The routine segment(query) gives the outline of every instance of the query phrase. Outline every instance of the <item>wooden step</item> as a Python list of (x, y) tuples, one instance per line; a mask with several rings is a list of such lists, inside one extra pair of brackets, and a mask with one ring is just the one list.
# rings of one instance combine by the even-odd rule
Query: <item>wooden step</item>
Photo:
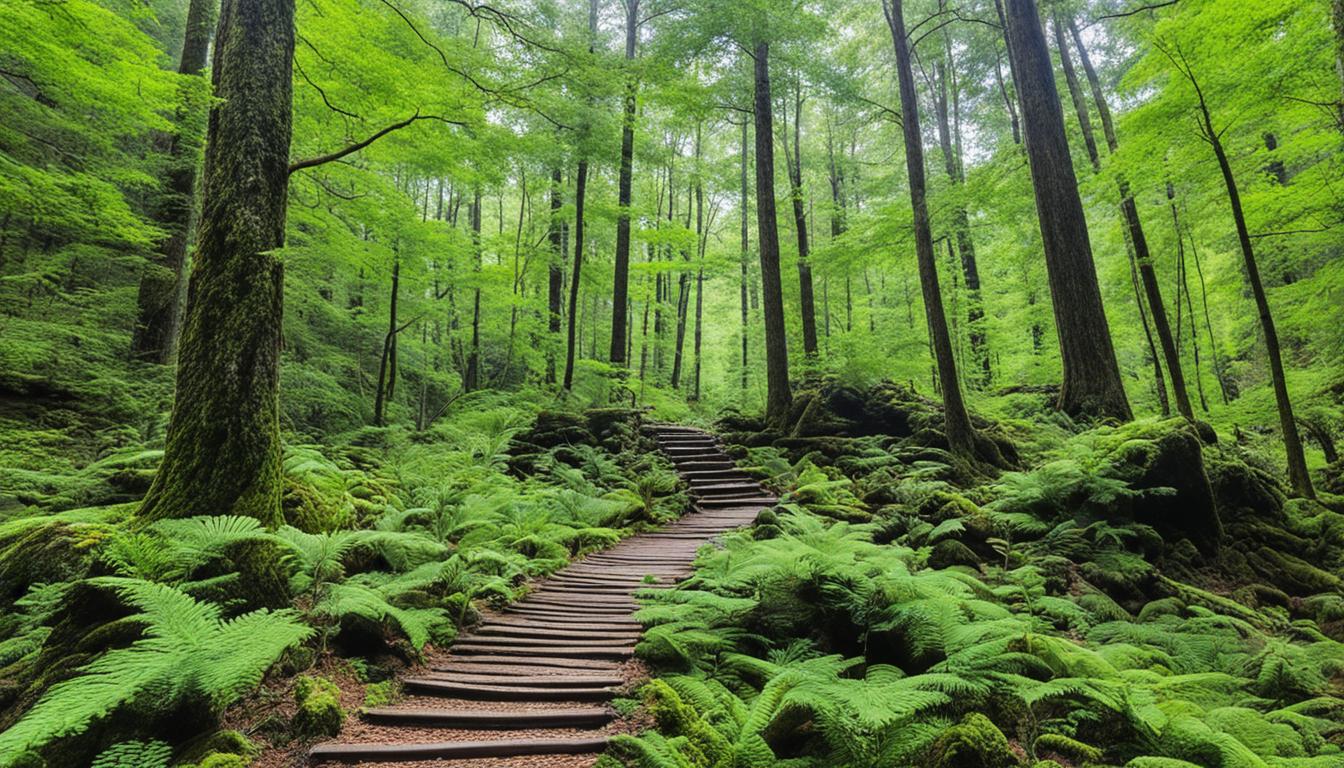
[(308, 753), (312, 760), (350, 763), (367, 762), (390, 762), (424, 760), (444, 760), (562, 754), (588, 754), (600, 752), (606, 748), (608, 738), (604, 736), (555, 739), (519, 739), (402, 744), (351, 744), (329, 743), (316, 746)]
[(409, 678), (403, 681), (404, 689), (412, 693), (482, 701), (570, 701), (583, 702), (606, 701), (614, 697), (614, 689), (606, 687), (566, 688), (555, 688), (535, 686), (506, 686), (448, 682), (429, 678)]
[(625, 678), (619, 674), (597, 675), (572, 675), (568, 674), (526, 675), (478, 672), (454, 672), (432, 673), (423, 679), (457, 683), (503, 686), (515, 685), (527, 687), (564, 688), (581, 688), (618, 687), (626, 683)]
[(587, 659), (624, 659), (633, 656), (633, 646), (613, 645), (585, 647), (579, 646), (564, 646), (560, 647), (469, 643), (452, 645), (452, 656), (467, 656), (487, 654), (498, 654), (503, 656)]
[(383, 707), (365, 710), (362, 715), (363, 719), (373, 724), (390, 726), (493, 730), (521, 730), (543, 728), (598, 728), (615, 718), (614, 711), (604, 707), (550, 709), (480, 710), (452, 710), (448, 709)]

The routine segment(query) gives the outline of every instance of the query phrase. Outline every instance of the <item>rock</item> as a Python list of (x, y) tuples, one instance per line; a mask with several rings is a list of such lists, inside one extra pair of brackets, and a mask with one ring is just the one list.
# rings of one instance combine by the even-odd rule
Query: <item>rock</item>
[[(1154, 491), (1135, 501), (1132, 509), (1135, 520), (1152, 526), (1164, 534), (1188, 537), (1205, 555), (1216, 552), (1224, 532), (1215, 497), (1205, 466), (1200, 437), (1193, 426), (1181, 419), (1135, 422), (1120, 428), (1097, 443), (1104, 450), (1109, 446), (1107, 474), (1127, 481), (1134, 490)], [(1157, 489), (1172, 489), (1162, 493)]]
[(338, 735), (344, 720), (344, 714), (340, 705), (340, 691), (334, 683), (322, 677), (306, 676), (298, 679), (293, 692), (298, 708), (291, 722), (294, 734), (300, 738), (331, 737)]
[(1103, 750), (1061, 734), (1046, 733), (1038, 737), (1034, 744), (1034, 749), (1037, 754), (1047, 753), (1066, 758), (1071, 762), (1077, 764), (1091, 764), (1099, 762), (1103, 756)]
[(980, 557), (962, 542), (954, 539), (944, 539), (935, 545), (928, 559), (928, 565), (932, 568), (946, 568), (959, 565), (977, 568), (981, 561)]
[(965, 716), (959, 723), (944, 730), (935, 741), (921, 765), (925, 768), (1012, 768), (1019, 765), (1018, 759), (1011, 749), (1006, 737), (987, 717), (978, 713), (972, 713)]

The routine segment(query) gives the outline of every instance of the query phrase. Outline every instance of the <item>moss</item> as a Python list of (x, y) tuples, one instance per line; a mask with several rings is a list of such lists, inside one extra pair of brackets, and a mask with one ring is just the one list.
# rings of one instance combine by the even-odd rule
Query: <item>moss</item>
[(1139, 622), (1144, 623), (1152, 621), (1164, 616), (1182, 616), (1186, 608), (1185, 602), (1176, 597), (1165, 597), (1146, 603), (1140, 611), (1137, 618)]
[(45, 759), (37, 753), (30, 751), (26, 751), (16, 756), (11, 762), (7, 764), (6, 768), (48, 768), (48, 764)]
[(1339, 590), (1344, 585), (1344, 581), (1338, 576), (1315, 566), (1300, 558), (1266, 547), (1262, 547), (1248, 556), (1248, 561), (1261, 575), (1291, 592), (1301, 595), (1306, 595)]
[(955, 566), (968, 566), (974, 568), (980, 564), (981, 560), (977, 554), (960, 541), (953, 539), (945, 539), (935, 544), (928, 560), (928, 565), (933, 568), (945, 568)]
[(1134, 502), (1133, 517), (1166, 533), (1189, 537), (1205, 553), (1215, 552), (1223, 535), (1223, 526), (1212, 485), (1206, 472), (1201, 439), (1196, 429), (1182, 418), (1163, 421), (1137, 421), (1099, 436), (1096, 446), (1105, 453), (1108, 466), (1103, 473), (1126, 481), (1137, 491), (1151, 491)]
[(246, 768), (251, 763), (251, 759), (236, 754), (224, 753), (217, 753), (208, 756), (198, 764), (198, 768)]
[(224, 730), (212, 733), (189, 742), (179, 750), (179, 759), (183, 762), (204, 764), (210, 757), (220, 755), (231, 755), (250, 759), (260, 753), (260, 748), (238, 730)]
[(922, 765), (926, 768), (1011, 768), (1020, 764), (1010, 747), (1007, 738), (987, 717), (978, 713), (969, 713), (960, 722), (944, 730), (935, 741)]
[(363, 706), (369, 708), (385, 706), (395, 700), (398, 694), (398, 687), (395, 681), (390, 680), (373, 683), (366, 685)]
[(295, 735), (301, 738), (322, 737), (334, 737), (339, 733), (344, 719), (344, 713), (340, 706), (340, 691), (334, 683), (322, 677), (306, 676), (298, 679), (295, 686), (294, 695), (298, 707), (291, 724)]
[(1037, 753), (1050, 753), (1066, 758), (1075, 763), (1097, 762), (1103, 757), (1103, 750), (1062, 734), (1047, 733), (1037, 738), (1034, 744), (1034, 748)]
[(664, 681), (655, 678), (641, 690), (650, 713), (663, 733), (673, 736), (684, 736), (687, 740), (686, 749), (694, 765), (716, 765), (728, 747), (725, 739), (690, 706), (684, 702), (673, 688)]

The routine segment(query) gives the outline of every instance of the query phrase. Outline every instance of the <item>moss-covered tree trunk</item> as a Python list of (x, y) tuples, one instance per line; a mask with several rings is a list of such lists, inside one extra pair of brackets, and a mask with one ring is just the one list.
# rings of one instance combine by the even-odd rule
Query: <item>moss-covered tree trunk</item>
[(897, 65), (904, 143), (912, 209), (916, 251), (922, 292), (944, 407), (944, 429), (950, 449), (965, 456), (975, 455), (976, 436), (963, 400), (955, 356), (941, 297), (926, 197), (927, 186), (916, 88), (914, 78), (911, 52), (904, 21), (902, 0), (884, 0), (883, 6), (892, 36)]
[(754, 45), (754, 102), (757, 220), (761, 270), (761, 301), (764, 315), (767, 386), (766, 419), (781, 427), (787, 420), (792, 402), (789, 379), (788, 356), (780, 271), (780, 259), (774, 187), (773, 122), (769, 67), (769, 43), (762, 41)]
[(291, 122), (291, 65), (294, 43), (294, 0), (225, 0), (219, 22), (213, 80), (217, 102), (210, 113), (204, 169), (203, 200), (195, 267), (190, 281), (178, 365), (175, 401), (167, 435), (164, 459), (139, 514), (148, 519), (205, 514), (249, 515), (269, 524), (279, 523), (282, 486), (278, 393), (283, 297), (282, 263), (276, 251), (284, 242)]
[(1005, 7), (1009, 43), (1025, 132), (1025, 146), (1030, 164), (1064, 375), (1057, 406), (1068, 414), (1089, 418), (1131, 419), (1131, 414), (1116, 360), (1096, 273), (1085, 216), (1072, 163), (1051, 62), (1035, 0), (1006, 0)]
[[(137, 301), (137, 320), (132, 339), (132, 356), (140, 360), (163, 364), (171, 360), (178, 327), (182, 278), (195, 207), (194, 198), (207, 103), (203, 92), (190, 83), (181, 88), (176, 120), (178, 131), (167, 140), (168, 166), (164, 193), (154, 215), (155, 222), (167, 234), (140, 280)], [(191, 0), (188, 9), (184, 41), (178, 69), (180, 75), (199, 76), (205, 67), (214, 26), (218, 0)]]

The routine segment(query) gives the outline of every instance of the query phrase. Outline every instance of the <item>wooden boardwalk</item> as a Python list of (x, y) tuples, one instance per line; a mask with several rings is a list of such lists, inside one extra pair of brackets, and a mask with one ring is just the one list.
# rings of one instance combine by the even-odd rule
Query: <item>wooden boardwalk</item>
[(617, 691), (637, 680), (640, 669), (631, 657), (643, 628), (631, 616), (639, 608), (633, 594), (642, 589), (666, 587), (689, 575), (696, 550), (716, 535), (750, 523), (762, 509), (778, 501), (736, 467), (709, 433), (681, 426), (653, 425), (646, 427), (689, 484), (695, 500), (692, 509), (676, 521), (656, 531), (631, 537), (610, 548), (575, 562), (541, 582), (527, 596), (463, 634), (425, 675), (401, 680), (408, 699), (395, 706), (366, 710), (359, 722), (347, 725), (339, 741), (317, 745), (309, 754), (313, 764), (420, 765), (478, 764), (498, 768), (505, 766), (582, 765), (579, 756), (602, 752), (612, 734), (630, 730), (608, 704)]

